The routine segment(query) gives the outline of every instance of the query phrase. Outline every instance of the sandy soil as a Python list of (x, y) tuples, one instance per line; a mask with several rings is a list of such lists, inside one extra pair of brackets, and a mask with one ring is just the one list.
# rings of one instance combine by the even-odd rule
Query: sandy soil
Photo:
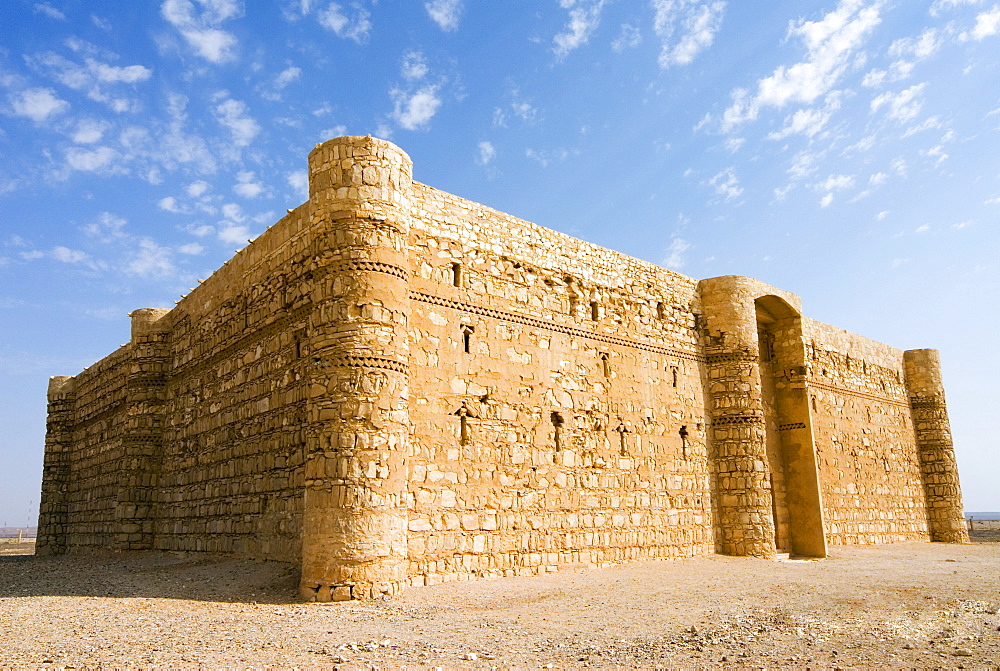
[(834, 548), (829, 559), (821, 561), (769, 560), (715, 556), (671, 562), (646, 562), (589, 571), (415, 588), (390, 601), (325, 604), (295, 603), (297, 575), (285, 566), (260, 562), (207, 560), (163, 555), (120, 556), (116, 558), (0, 556), (0, 667), (135, 667), (350, 668), (492, 667), (853, 668), (1000, 668), (1000, 542), (963, 546), (913, 543), (882, 547)]

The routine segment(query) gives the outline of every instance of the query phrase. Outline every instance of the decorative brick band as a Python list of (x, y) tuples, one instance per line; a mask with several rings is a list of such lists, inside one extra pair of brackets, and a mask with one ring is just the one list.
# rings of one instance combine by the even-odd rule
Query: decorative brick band
[(909, 405), (914, 409), (919, 409), (942, 410), (946, 408), (946, 404), (937, 399), (928, 399), (920, 397), (910, 397)]
[(887, 396), (881, 396), (815, 381), (813, 378), (807, 378), (807, 383), (809, 387), (814, 387), (838, 393), (896, 406), (904, 408), (911, 408), (910, 403)]
[(711, 365), (715, 364), (736, 363), (758, 363), (758, 357), (750, 352), (742, 351), (733, 351), (729, 352), (725, 352), (710, 354), (705, 357), (705, 362)]
[(696, 362), (704, 362), (704, 357), (700, 355), (623, 338), (558, 324), (540, 319), (502, 310), (487, 308), (411, 290), (409, 294), (409, 299), (496, 319), (597, 341)]
[(763, 418), (758, 415), (732, 415), (717, 418), (713, 418), (711, 422), (712, 426), (738, 425), (757, 424), (763, 424)]
[(333, 265), (328, 269), (332, 272), (340, 273), (343, 272), (377, 272), (387, 274), (403, 280), (408, 280), (408, 273), (404, 268), (383, 262), (354, 260)]
[(791, 430), (798, 429), (805, 429), (807, 424), (800, 422), (793, 422), (795, 423), (782, 424), (778, 426), (778, 430), (781, 431)]
[(368, 357), (347, 355), (334, 358), (320, 364), (322, 366), (360, 368), (373, 368), (392, 371), (405, 374), (409, 371), (407, 364), (391, 359), (380, 357)]

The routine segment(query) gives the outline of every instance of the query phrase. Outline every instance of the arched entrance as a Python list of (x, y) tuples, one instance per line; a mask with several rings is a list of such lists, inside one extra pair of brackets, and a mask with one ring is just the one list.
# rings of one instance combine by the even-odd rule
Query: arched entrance
[(818, 475), (806, 385), (805, 355), (800, 316), (787, 302), (776, 296), (768, 295), (755, 299), (760, 366), (761, 389), (766, 437), (766, 448), (772, 491), (772, 508), (776, 550), (795, 556), (825, 557), (826, 549)]

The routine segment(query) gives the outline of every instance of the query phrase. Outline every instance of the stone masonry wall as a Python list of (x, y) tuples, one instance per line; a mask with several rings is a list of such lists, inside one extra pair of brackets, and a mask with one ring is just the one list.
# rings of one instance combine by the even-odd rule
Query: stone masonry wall
[(833, 544), (876, 544), (928, 538), (925, 498), (903, 370), (903, 351), (813, 320), (803, 320), (807, 362), (811, 372), (808, 381), (828, 541)]
[(511, 575), (555, 570), (561, 566), (591, 566), (631, 559), (705, 554), (713, 550), (703, 394), (695, 322), (697, 299), (690, 279), (531, 224), (422, 185), (416, 185), (411, 241), (410, 414), (413, 427), (409, 471), (409, 537), (411, 582), (421, 584), (476, 575)]

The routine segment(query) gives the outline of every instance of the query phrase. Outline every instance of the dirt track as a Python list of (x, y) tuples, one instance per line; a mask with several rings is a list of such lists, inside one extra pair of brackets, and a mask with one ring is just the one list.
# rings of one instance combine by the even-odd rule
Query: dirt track
[(202, 664), (212, 667), (531, 667), (792, 667), (997, 668), (1000, 663), (1000, 543), (982, 543), (966, 546), (915, 543), (873, 548), (835, 548), (827, 561), (774, 561), (716, 556), (672, 562), (647, 562), (577, 573), (442, 585), (412, 590), (391, 601), (331, 604), (294, 603), (296, 575), (286, 567), (267, 563), (195, 560), (161, 555), (107, 559), (0, 557), (0, 667), (192, 667)]

